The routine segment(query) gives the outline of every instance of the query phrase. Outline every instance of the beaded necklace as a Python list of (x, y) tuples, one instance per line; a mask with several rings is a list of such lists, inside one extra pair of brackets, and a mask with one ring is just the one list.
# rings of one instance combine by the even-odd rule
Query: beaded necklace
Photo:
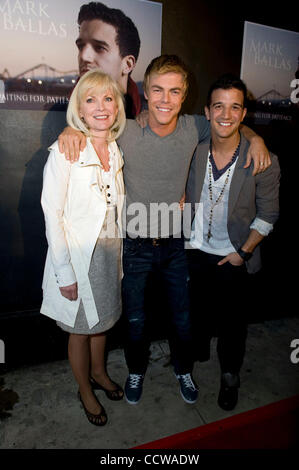
[(235, 161), (239, 154), (240, 142), (239, 143), (229, 163), (226, 165), (224, 170), (228, 172), (227, 173), (223, 186), (218, 195), (218, 196), (213, 204), (212, 179), (212, 172), (213, 174), (212, 162), (215, 165), (214, 159), (212, 153), (212, 142), (210, 145), (210, 153), (208, 167), (208, 172), (209, 182), (208, 186), (209, 192), (209, 198), (211, 202), (211, 207), (209, 217), (207, 240), (208, 244), (212, 235), (212, 228), (213, 212), (215, 207), (221, 200), (223, 196), (226, 187), (229, 181), (231, 170), (232, 165)]

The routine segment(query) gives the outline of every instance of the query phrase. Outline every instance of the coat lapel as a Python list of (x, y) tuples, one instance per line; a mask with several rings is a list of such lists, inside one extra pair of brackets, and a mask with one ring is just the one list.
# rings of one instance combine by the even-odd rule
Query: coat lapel
[(206, 168), (208, 159), (210, 143), (207, 143), (202, 145), (198, 154), (198, 163), (197, 161), (198, 167), (198, 179), (196, 183), (197, 188), (197, 192), (196, 196), (198, 196), (199, 197), (195, 200), (199, 202), (204, 182), (206, 172)]
[(248, 168), (245, 169), (244, 166), (246, 162), (246, 158), (249, 145), (248, 141), (241, 135), (241, 139), (240, 152), (239, 157), (237, 161), (235, 171), (234, 171), (230, 187), (228, 207), (228, 220), (229, 220), (239, 196), (239, 194), (248, 171), (252, 171), (252, 165)]
[(192, 195), (192, 215), (191, 213), (192, 221), (195, 214), (195, 204), (200, 202), (201, 194), (204, 182), (209, 151), (210, 141), (197, 147), (196, 153), (194, 157), (196, 159), (194, 171), (192, 176), (193, 178), (192, 184), (193, 188)]
[(109, 144), (109, 152), (113, 154), (114, 155), (115, 169), (115, 173), (117, 176), (118, 171), (121, 170), (124, 164), (124, 162), (121, 151), (118, 146), (115, 140)]
[[(87, 144), (83, 152), (80, 153), (80, 157), (78, 163), (79, 167), (94, 166), (101, 168), (102, 167), (101, 163), (93, 146), (89, 138), (87, 138)], [(124, 162), (121, 153), (117, 144), (114, 140), (113, 142), (109, 143), (108, 148), (113, 160), (115, 167), (115, 176), (117, 179), (117, 173), (122, 169)], [(90, 175), (90, 185), (92, 189), (98, 196), (102, 198), (102, 188), (101, 171), (92, 171)]]
[[(78, 162), (79, 166), (85, 166), (96, 165), (100, 167), (102, 166), (100, 161), (92, 144), (89, 138), (87, 140), (87, 144), (83, 152), (80, 153), (80, 157)], [(111, 141), (108, 145), (109, 152), (114, 156), (115, 167), (116, 173), (121, 169), (124, 163), (123, 160), (120, 149), (115, 141)]]
[(85, 148), (81, 153), (80, 151), (80, 155), (78, 163), (80, 167), (88, 166), (93, 165), (101, 166), (101, 165), (100, 161), (92, 144), (89, 137), (88, 139), (87, 137), (87, 143)]

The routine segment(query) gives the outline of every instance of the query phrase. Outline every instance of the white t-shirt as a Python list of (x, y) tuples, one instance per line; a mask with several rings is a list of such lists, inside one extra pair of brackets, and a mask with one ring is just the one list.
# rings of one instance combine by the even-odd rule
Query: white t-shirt
[[(209, 158), (206, 170), (205, 178), (201, 195), (200, 204), (196, 212), (192, 225), (190, 241), (187, 246), (191, 248), (199, 249), (205, 252), (221, 256), (225, 256), (236, 251), (230, 240), (227, 227), (229, 191), (231, 182), (238, 157), (231, 166), (215, 181), (212, 170), (209, 178), (209, 168), (211, 165)], [(273, 229), (273, 225), (256, 217), (249, 228), (257, 230), (260, 233), (265, 236)], [(214, 204), (211, 231), (212, 236), (208, 239), (209, 224), (210, 218), (210, 213), (212, 205)], [(224, 186), (229, 170), (229, 180), (225, 186), (223, 194), (218, 203), (214, 205), (219, 195)], [(212, 201), (210, 200), (209, 179), (211, 176)]]

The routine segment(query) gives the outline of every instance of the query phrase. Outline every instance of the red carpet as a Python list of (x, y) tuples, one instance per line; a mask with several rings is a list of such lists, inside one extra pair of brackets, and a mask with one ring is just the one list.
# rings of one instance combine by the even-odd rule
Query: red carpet
[(202, 426), (136, 447), (133, 449), (291, 449), (299, 446), (299, 395), (290, 398), (215, 422)]

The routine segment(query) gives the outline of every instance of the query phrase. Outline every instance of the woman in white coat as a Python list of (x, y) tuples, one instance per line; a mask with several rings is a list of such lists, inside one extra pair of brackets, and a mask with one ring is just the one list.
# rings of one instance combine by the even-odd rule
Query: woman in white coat
[(107, 423), (106, 412), (94, 394), (93, 389), (104, 390), (110, 400), (120, 400), (123, 396), (123, 389), (111, 380), (106, 372), (104, 357), (106, 338), (105, 332), (112, 327), (121, 315), (122, 242), (121, 233), (121, 215), (124, 199), (124, 187), (122, 173), (123, 159), (115, 140), (122, 132), (125, 126), (125, 114), (122, 94), (116, 82), (107, 75), (98, 70), (93, 70), (86, 73), (78, 82), (71, 96), (67, 114), (68, 124), (75, 129), (84, 132), (87, 137), (87, 146), (76, 163), (70, 164), (59, 151), (57, 141), (50, 147), (51, 151), (44, 170), (44, 178), (41, 202), (45, 216), (47, 241), (49, 246), (44, 273), (42, 313), (56, 320), (58, 325), (64, 330), (69, 332), (68, 356), (76, 380), (79, 386), (78, 396), (89, 421), (99, 427)]

